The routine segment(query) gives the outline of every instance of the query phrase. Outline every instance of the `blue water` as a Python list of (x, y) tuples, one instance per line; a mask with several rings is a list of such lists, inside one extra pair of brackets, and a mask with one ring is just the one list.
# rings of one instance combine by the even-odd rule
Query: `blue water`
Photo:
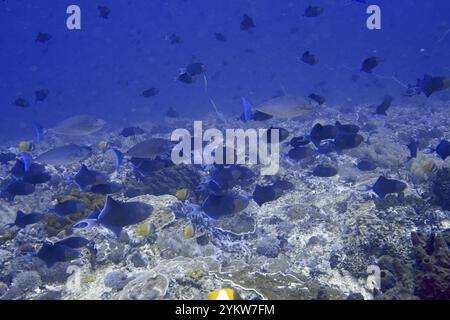
[[(324, 6), (324, 14), (315, 18), (301, 17), (309, 1), (199, 1), (102, 1), (112, 9), (108, 19), (100, 18), (97, 6), (102, 3), (88, 0), (68, 1), (45, 0), (41, 1), (3, 0), (0, 4), (0, 134), (1, 140), (29, 139), (33, 136), (32, 121), (36, 120), (46, 126), (51, 126), (63, 119), (76, 114), (89, 113), (103, 118), (112, 126), (124, 126), (143, 119), (155, 120), (162, 119), (162, 110), (172, 107), (184, 115), (200, 119), (212, 109), (201, 78), (194, 84), (188, 85), (175, 80), (179, 69), (194, 61), (206, 64), (209, 93), (221, 111), (230, 116), (237, 116), (241, 111), (240, 95), (248, 96), (255, 104), (272, 97), (282, 85), (289, 93), (306, 95), (313, 91), (326, 96), (328, 105), (341, 104), (375, 103), (385, 94), (401, 95), (406, 89), (390, 78), (393, 74), (404, 84), (412, 84), (425, 73), (444, 75), (450, 73), (450, 36), (444, 36), (450, 25), (450, 2), (444, 0), (422, 1), (369, 1), (380, 6), (382, 14), (382, 30), (370, 30), (366, 29), (366, 4), (345, 0), (337, 1), (313, 1), (315, 5)], [(75, 3), (81, 7), (81, 30), (67, 30), (66, 25), (66, 7)], [(378, 76), (361, 74), (359, 70), (362, 60), (373, 55), (379, 56), (384, 60), (376, 70)], [(306, 49), (318, 55), (321, 62), (313, 67), (297, 60)], [(257, 27), (249, 32), (240, 30), (239, 26), (244, 12), (252, 17)], [(44, 102), (34, 103), (34, 91), (47, 87), (51, 94)], [(145, 100), (140, 94), (151, 86), (161, 90), (157, 96)], [(10, 103), (20, 96), (28, 100), (31, 105), (24, 110)], [(38, 32), (50, 33), (52, 37), (46, 44), (34, 41)], [(172, 44), (165, 38), (174, 33), (181, 37), (182, 44)], [(218, 31), (227, 37), (227, 42), (217, 41), (214, 36)], [(378, 79), (384, 88), (364, 85)], [(351, 80), (352, 74), (358, 74), (363, 80), (355, 82)], [(298, 32), (291, 34), (291, 28), (298, 28)]]

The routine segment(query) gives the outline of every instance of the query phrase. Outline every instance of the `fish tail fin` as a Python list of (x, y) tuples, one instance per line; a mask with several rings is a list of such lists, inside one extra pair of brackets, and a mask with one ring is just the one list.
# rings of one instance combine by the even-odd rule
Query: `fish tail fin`
[(30, 155), (28, 153), (24, 152), (20, 152), (20, 156), (22, 160), (24, 165), (23, 164), (25, 172), (27, 172), (29, 169), (32, 163), (32, 159)]
[(119, 150), (115, 148), (112, 149), (112, 150), (114, 154), (115, 158), (115, 164), (116, 170), (119, 169), (123, 161), (123, 157), (124, 157), (123, 153)]
[(88, 229), (98, 225), (98, 223), (97, 219), (85, 219), (78, 222), (73, 225), (73, 228), (80, 229)]
[(42, 140), (42, 138), (44, 133), (44, 129), (40, 124), (35, 121), (34, 120), (33, 125), (32, 123), (35, 133), (35, 135), (36, 143), (40, 143)]
[(244, 117), (244, 122), (249, 122), (247, 121), (253, 120), (254, 114), (252, 108), (252, 106), (248, 100), (244, 97), (242, 97), (243, 113)]

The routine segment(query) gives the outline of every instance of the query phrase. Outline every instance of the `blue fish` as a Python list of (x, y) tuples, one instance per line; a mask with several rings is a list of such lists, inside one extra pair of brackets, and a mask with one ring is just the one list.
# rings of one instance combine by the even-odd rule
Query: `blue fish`
[(381, 199), (384, 199), (387, 194), (398, 193), (400, 193), (406, 189), (407, 185), (403, 182), (398, 180), (392, 179), (388, 179), (382, 176), (380, 176), (377, 180), (372, 187), (372, 191), (376, 193)]
[(253, 113), (251, 104), (248, 101), (245, 97), (242, 97), (242, 101), (244, 112), (243, 111), (244, 118), (243, 116), (244, 122), (248, 122), (252, 120), (253, 118)]
[(201, 206), (201, 209), (211, 218), (216, 220), (221, 218), (225, 216), (228, 216), (241, 211), (247, 207), (249, 203), (249, 199), (248, 197), (232, 194), (218, 195), (210, 194), (204, 201)]
[(437, 148), (430, 148), (426, 151), (429, 153), (432, 152), (436, 152), (442, 160), (445, 160), (449, 155), (450, 157), (450, 142), (444, 139), (435, 147)]
[(9, 201), (14, 201), (15, 197), (18, 196), (24, 196), (33, 194), (35, 191), (35, 186), (32, 184), (25, 182), (17, 180), (12, 179), (12, 180), (7, 181), (4, 186), (0, 189), (0, 196), (2, 197), (6, 197)]
[(259, 205), (257, 206), (262, 206), (264, 203), (273, 201), (281, 197), (285, 193), (283, 192), (290, 189), (294, 187), (289, 181), (278, 180), (272, 184), (264, 186), (257, 184), (252, 195), (252, 199)]
[(51, 176), (47, 171), (46, 173), (45, 167), (39, 164), (33, 163), (30, 167), (28, 171), (24, 173), (23, 178), (22, 176), (22, 181), (36, 185), (41, 184), (43, 184), (51, 180)]
[(97, 185), (106, 183), (108, 179), (106, 175), (100, 172), (88, 169), (84, 164), (83, 164), (78, 172), (74, 175), (74, 180), (81, 188), (85, 188), (89, 186)]
[(310, 137), (306, 135), (298, 137), (293, 137), (290, 142), (290, 145), (295, 148), (297, 147), (304, 146), (310, 143), (311, 141)]
[(6, 226), (10, 227), (15, 226), (21, 229), (26, 227), (27, 225), (31, 225), (39, 222), (42, 221), (45, 216), (45, 214), (39, 213), (35, 213), (35, 212), (27, 214), (21, 211), (16, 212), (16, 217), (14, 223), (11, 223)]
[(74, 236), (72, 237), (66, 238), (62, 240), (56, 242), (55, 244), (62, 245), (75, 249), (81, 248), (86, 246), (91, 243), (91, 241), (83, 237), (78, 236)]
[(297, 161), (311, 157), (315, 154), (315, 150), (311, 149), (313, 148), (305, 147), (297, 147), (290, 150), (289, 149), (288, 155), (290, 158)]
[(106, 184), (101, 184), (92, 186), (90, 190), (90, 192), (97, 194), (107, 195), (116, 193), (120, 192), (123, 188), (123, 185), (122, 185), (118, 183), (104, 183)]
[(76, 223), (74, 227), (80, 229), (90, 228), (91, 227), (97, 225), (103, 226), (113, 232), (118, 239), (123, 228), (124, 227), (140, 223), (149, 217), (153, 210), (151, 205), (139, 202), (120, 202), (115, 200), (111, 197), (107, 195), (105, 205), (96, 219), (86, 219)]
[(17, 159), (16, 158), (15, 154), (11, 153), (7, 152), (9, 153), (0, 153), (0, 164), (6, 165), (9, 162), (15, 159)]
[(364, 171), (372, 171), (376, 169), (378, 167), (373, 163), (372, 162), (365, 160), (363, 160), (359, 162), (358, 163), (356, 166), (359, 170)]
[(329, 166), (319, 164), (319, 165), (316, 166), (312, 173), (313, 176), (322, 177), (331, 177), (337, 175), (338, 171), (336, 168)]
[(62, 244), (52, 243), (48, 241), (45, 241), (40, 249), (37, 253), (37, 257), (41, 259), (41, 260), (45, 262), (48, 268), (52, 268), (56, 262), (66, 262), (74, 260), (80, 257), (80, 252), (77, 250), (68, 246)]
[(406, 145), (410, 152), (410, 157), (409, 155), (408, 160), (413, 159), (411, 158), (416, 158), (417, 156), (418, 149), (418, 145), (417, 141), (413, 140), (411, 140), (410, 143), (409, 143)]
[(124, 156), (122, 152), (120, 150), (113, 148), (112, 150), (114, 154), (115, 158), (115, 168), (118, 169), (121, 165), (123, 161)]
[(86, 203), (82, 201), (74, 199), (70, 200), (67, 200), (63, 202), (59, 203), (52, 208), (49, 208), (48, 211), (56, 213), (59, 216), (66, 216), (82, 212), (83, 211), (88, 207)]

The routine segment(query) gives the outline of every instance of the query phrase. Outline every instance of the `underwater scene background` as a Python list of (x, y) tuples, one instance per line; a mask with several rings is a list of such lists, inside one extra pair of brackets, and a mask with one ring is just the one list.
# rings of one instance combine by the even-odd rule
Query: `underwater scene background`
[[(0, 280), (0, 299), (25, 299), (277, 299), (450, 299), (450, 2), (443, 0), (421, 1), (399, 0), (230, 1), (58, 0), (0, 0)], [(203, 129), (267, 130), (279, 134), (279, 169), (275, 175), (261, 175), (262, 164), (174, 164), (172, 151), (178, 141), (170, 141), (173, 130), (186, 129), (194, 136), (194, 121), (202, 121)], [(258, 146), (272, 143), (258, 136)], [(224, 154), (236, 152), (224, 147)]]

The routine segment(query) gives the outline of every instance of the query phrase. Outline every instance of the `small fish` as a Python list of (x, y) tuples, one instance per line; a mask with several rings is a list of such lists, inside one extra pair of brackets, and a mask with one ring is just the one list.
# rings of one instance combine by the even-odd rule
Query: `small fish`
[(15, 222), (7, 225), (9, 227), (15, 226), (18, 228), (22, 229), (26, 227), (27, 225), (31, 225), (39, 222), (42, 221), (45, 216), (44, 214), (40, 213), (35, 213), (35, 212), (27, 214), (19, 210), (16, 214)]
[(256, 27), (254, 23), (252, 18), (246, 14), (244, 14), (240, 25), (240, 29), (246, 31), (244, 30), (249, 30)]
[(21, 141), (20, 143), (19, 141), (18, 148), (23, 152), (29, 152), (34, 150), (35, 149), (35, 145), (32, 142), (28, 141)]
[(442, 160), (446, 160), (446, 158), (450, 156), (450, 142), (444, 139), (435, 147), (437, 148), (430, 148), (425, 152), (429, 153), (436, 152)]
[(154, 138), (145, 140), (137, 144), (128, 150), (126, 154), (131, 157), (143, 159), (152, 159), (159, 155), (163, 155), (165, 153), (170, 150), (171, 145), (170, 141), (165, 139), (159, 138)]
[(105, 18), (103, 19), (108, 19), (111, 11), (109, 7), (105, 5), (99, 5), (97, 6), (99, 13), (100, 17)]
[(373, 163), (372, 162), (365, 160), (361, 160), (363, 161), (358, 162), (356, 166), (359, 170), (364, 171), (372, 171), (376, 169), (378, 167)]
[(110, 146), (109, 142), (105, 140), (102, 140), (97, 143), (98, 148), (103, 151), (107, 150)]
[(273, 130), (278, 130), (278, 141), (281, 142), (287, 139), (289, 135), (290, 134), (288, 130), (284, 129), (285, 128), (275, 127), (271, 126), (266, 132), (263, 137), (263, 141), (270, 144), (271, 143), (272, 133)]
[(66, 165), (71, 164), (82, 161), (90, 156), (92, 152), (92, 149), (88, 147), (75, 145), (76, 144), (72, 144), (64, 146), (57, 147), (46, 152), (38, 156), (35, 161), (43, 164), (47, 164), (59, 166), (60, 165)]
[(193, 76), (199, 75), (204, 73), (206, 71), (206, 67), (203, 63), (195, 62), (197, 63), (192, 63), (187, 66), (185, 70), (187, 73)]
[(388, 179), (382, 176), (380, 176), (372, 187), (373, 192), (377, 194), (379, 198), (384, 199), (387, 194), (397, 193), (401, 193), (402, 192), (406, 189), (407, 185), (403, 182), (398, 180), (392, 179)]
[(243, 210), (247, 207), (249, 203), (249, 199), (246, 197), (234, 194), (230, 194), (218, 195), (211, 194), (203, 201), (201, 208), (209, 217), (215, 220), (234, 214)]
[(381, 58), (379, 57), (369, 57), (363, 61), (361, 68), (361, 71), (368, 73), (372, 73), (373, 69), (378, 66), (381, 62)]
[(120, 133), (121, 136), (126, 137), (135, 136), (145, 134), (145, 131), (139, 127), (135, 126), (130, 126), (132, 127), (127, 127), (123, 129)]
[(181, 201), (185, 201), (187, 198), (189, 194), (189, 189), (185, 188), (183, 188), (176, 191), (175, 196), (177, 199)]
[(390, 96), (386, 96), (383, 100), (381, 104), (376, 108), (375, 114), (388, 116), (386, 112), (391, 105), (394, 98)]
[(56, 213), (59, 216), (66, 216), (82, 212), (83, 211), (88, 207), (86, 203), (82, 201), (74, 199), (70, 200), (66, 200), (57, 204), (52, 208), (49, 208), (48, 211)]
[(320, 16), (323, 12), (325, 10), (321, 7), (317, 6), (311, 6), (311, 5), (306, 8), (304, 13), (303, 16), (308, 17), (316, 17)]
[(317, 146), (319, 146), (322, 140), (333, 139), (336, 137), (338, 130), (337, 126), (331, 125), (321, 125), (320, 123), (316, 123), (311, 130), (310, 135), (309, 135), (312, 142)]
[(431, 76), (427, 74), (425, 74), (422, 80), (418, 80), (418, 84), (417, 87), (428, 97), (432, 95), (435, 92), (441, 91), (445, 89), (450, 88), (450, 77), (436, 76)]
[(311, 51), (307, 51), (303, 53), (301, 60), (306, 63), (312, 65), (314, 65), (318, 63), (319, 62), (319, 58), (315, 55), (311, 53), (309, 52)]
[(46, 171), (44, 166), (36, 163), (32, 163), (29, 168), (24, 174), (22, 178), (22, 181), (35, 185), (43, 184), (51, 180), (51, 175), (47, 172)]
[(290, 158), (297, 161), (311, 157), (315, 154), (315, 152), (312, 148), (306, 147), (297, 147), (290, 150), (289, 149), (288, 155)]
[(37, 257), (41, 259), (41, 260), (45, 262), (48, 268), (52, 268), (57, 262), (66, 262), (74, 260), (80, 257), (80, 252), (77, 250), (61, 244), (54, 244), (50, 242), (45, 241), (40, 249), (37, 253)]
[(265, 203), (273, 201), (279, 198), (283, 195), (284, 191), (291, 189), (294, 186), (290, 182), (286, 181), (278, 180), (272, 184), (264, 186), (257, 184), (252, 195), (252, 199), (260, 206), (261, 206)]
[(183, 237), (186, 239), (190, 239), (194, 237), (195, 233), (195, 229), (193, 225), (191, 224), (189, 224), (183, 228)]
[(144, 91), (143, 91), (141, 95), (146, 98), (152, 97), (158, 95), (159, 93), (159, 89), (153, 87), (148, 89)]
[(18, 107), (22, 108), (26, 108), (29, 107), (30, 104), (29, 103), (27, 100), (21, 97), (19, 97), (11, 103)]
[(410, 153), (410, 157), (409, 155), (408, 160), (413, 159), (411, 158), (416, 158), (417, 156), (418, 149), (418, 145), (417, 141), (413, 140), (412, 140), (406, 145)]
[(98, 219), (86, 219), (75, 224), (75, 228), (83, 229), (98, 225), (102, 226), (112, 231), (117, 238), (119, 238), (122, 230), (124, 227), (137, 224), (147, 219), (153, 211), (153, 207), (149, 204), (138, 202), (121, 202), (114, 200), (111, 196), (107, 196), (105, 204), (97, 218)]
[(89, 191), (96, 194), (109, 195), (117, 193), (118, 193), (123, 189), (123, 185), (118, 183), (105, 183), (103, 184), (93, 185)]
[(41, 102), (45, 100), (48, 96), (50, 92), (49, 91), (48, 89), (43, 89), (35, 91), (35, 101), (37, 102)]
[(227, 38), (221, 33), (215, 33), (215, 36), (216, 40), (223, 42), (226, 42), (227, 40)]
[(171, 34), (167, 39), (169, 40), (171, 45), (176, 44), (181, 44), (182, 42), (182, 41), (181, 37), (175, 34)]
[(78, 249), (86, 246), (91, 243), (91, 241), (83, 237), (78, 236), (74, 236), (72, 237), (66, 238), (62, 240), (55, 242), (55, 244), (62, 245), (75, 249)]
[(302, 146), (304, 146), (310, 143), (311, 141), (310, 137), (306, 135), (302, 135), (304, 136), (297, 137), (293, 137), (290, 142), (290, 145), (295, 148)]
[(331, 177), (337, 175), (338, 172), (336, 168), (329, 166), (319, 164), (319, 165), (316, 166), (312, 173), (313, 176), (320, 177)]
[(166, 111), (165, 116), (169, 118), (179, 118), (180, 115), (179, 114), (176, 110), (171, 107), (168, 107), (170, 108)]
[(357, 133), (360, 131), (360, 127), (356, 125), (352, 124), (341, 124), (338, 120), (337, 122), (336, 120), (335, 125), (338, 131), (350, 133)]
[(16, 157), (15, 154), (7, 152), (8, 153), (0, 153), (0, 164), (1, 164), (5, 165), (9, 163), (8, 162), (12, 161), (17, 158)]
[(314, 93), (311, 93), (308, 97), (316, 102), (320, 105), (324, 104), (326, 100), (325, 99), (323, 96), (318, 95)]
[(6, 187), (3, 187), (0, 193), (3, 196), (5, 196), (12, 201), (13, 201), (16, 196), (25, 196), (33, 194), (35, 191), (35, 185), (26, 182), (15, 180), (10, 180), (6, 185)]
[(186, 72), (184, 72), (180, 74), (177, 79), (178, 80), (181, 82), (189, 84), (194, 83), (196, 79), (196, 77)]
[(334, 140), (337, 150), (341, 150), (352, 149), (358, 147), (364, 140), (364, 138), (360, 135), (359, 134), (346, 132), (338, 131), (338, 132)]
[(41, 32), (38, 32), (36, 38), (35, 42), (45, 43), (51, 39), (53, 37), (50, 34)]
[(105, 126), (105, 121), (96, 117), (88, 115), (79, 115), (70, 117), (62, 121), (54, 127), (48, 130), (57, 134), (69, 136), (84, 136), (91, 135), (101, 130)]
[(82, 189), (87, 187), (88, 186), (92, 186), (101, 184), (105, 184), (108, 180), (108, 177), (103, 173), (88, 169), (84, 163), (74, 177), (74, 180)]

